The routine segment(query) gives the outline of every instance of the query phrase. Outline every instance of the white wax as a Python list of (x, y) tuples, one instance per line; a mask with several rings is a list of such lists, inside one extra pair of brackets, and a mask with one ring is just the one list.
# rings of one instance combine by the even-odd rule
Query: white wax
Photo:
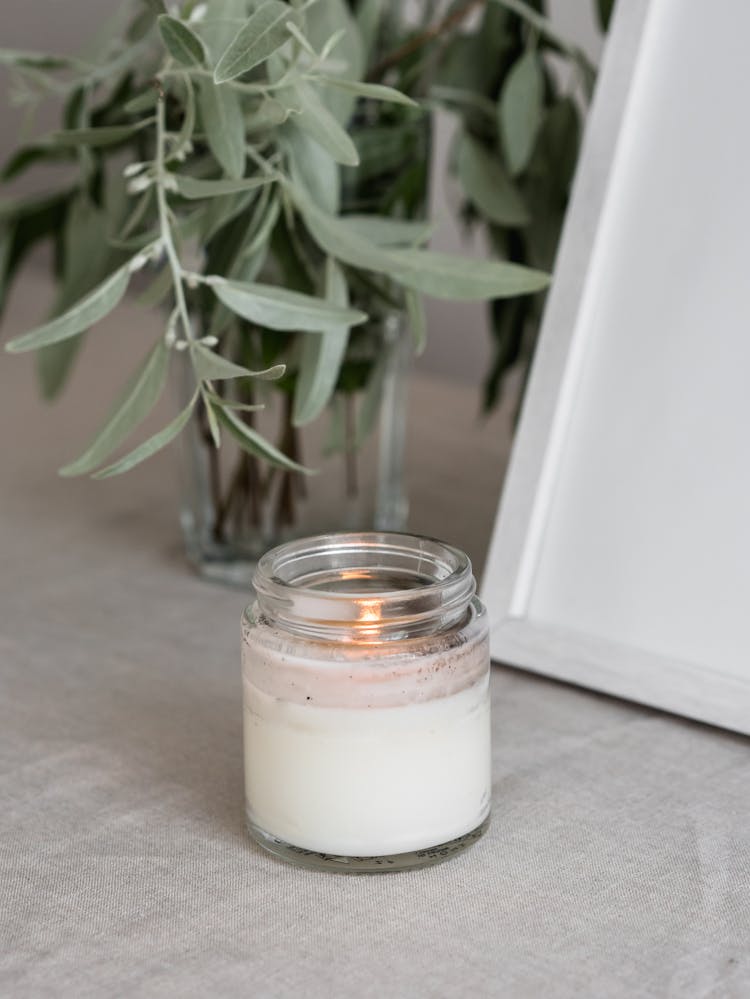
[(334, 707), (292, 702), (269, 695), (245, 678), (245, 780), (250, 819), (262, 830), (293, 845), (318, 852), (350, 856), (386, 856), (440, 845), (475, 829), (489, 814), (491, 786), (490, 749), (489, 676), (486, 671), (477, 682), (449, 695), (395, 706)]

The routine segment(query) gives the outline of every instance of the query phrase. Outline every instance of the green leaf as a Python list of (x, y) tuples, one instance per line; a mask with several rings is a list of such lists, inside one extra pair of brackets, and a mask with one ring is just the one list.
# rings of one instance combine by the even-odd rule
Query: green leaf
[(157, 229), (151, 230), (152, 236), (140, 230), (139, 236), (133, 236), (139, 229), (141, 225), (145, 220), (149, 209), (155, 202), (155, 192), (151, 185), (136, 200), (135, 205), (122, 223), (119, 229), (114, 225), (110, 241), (113, 246), (118, 246), (122, 248), (131, 248), (127, 245), (133, 240), (140, 241), (141, 246), (144, 239), (157, 238)]
[(7, 181), (13, 179), (37, 163), (47, 163), (71, 160), (75, 157), (75, 149), (52, 145), (49, 141), (42, 141), (30, 146), (23, 146), (13, 153), (3, 165), (0, 180)]
[[(245, 210), (254, 201), (256, 196), (253, 191), (248, 193), (220, 196), (207, 201), (201, 207), (203, 216), (199, 233), (199, 239), (202, 245), (206, 247), (210, 255), (209, 243), (225, 225), (227, 225)], [(217, 270), (213, 266), (209, 265), (208, 270)]]
[[(60, 315), (69, 309), (101, 280), (106, 273), (109, 254), (107, 246), (107, 219), (103, 211), (96, 206), (84, 195), (79, 195), (73, 201), (67, 213), (62, 245), (63, 251), (63, 273), (60, 291), (54, 306), (53, 315)], [(80, 335), (40, 349), (37, 355), (37, 372), (43, 399), (50, 400), (55, 398), (63, 388), (83, 339)]]
[(527, 263), (546, 271), (552, 268), (577, 157), (580, 125), (578, 107), (571, 98), (565, 98), (548, 109), (537, 141), (533, 156), (525, 175), (524, 195), (532, 210), (532, 222), (522, 231)]
[(215, 409), (207, 398), (204, 394), (205, 411), (211, 438), (217, 451), (221, 445), (221, 436), (220, 429)]
[(363, 238), (380, 247), (410, 247), (426, 242), (432, 233), (432, 226), (428, 223), (386, 218), (378, 215), (345, 215), (340, 221), (345, 228), (354, 234)]
[(257, 134), (279, 128), (288, 118), (291, 113), (291, 109), (287, 108), (283, 103), (273, 97), (266, 97), (247, 119), (246, 126), (248, 133)]
[(134, 124), (93, 128), (80, 128), (58, 131), (51, 134), (50, 141), (53, 145), (68, 147), (88, 146), (95, 148), (113, 145), (129, 140), (136, 132), (145, 128), (153, 123), (153, 119), (148, 118)]
[(303, 217), (305, 224), (313, 238), (328, 254), (353, 266), (388, 274), (392, 268), (392, 260), (390, 255), (359, 234), (354, 227), (349, 227), (341, 218), (328, 215), (317, 207), (302, 189), (294, 185), (289, 185), (288, 189), (296, 205)]
[(274, 330), (289, 331), (309, 331), (316, 332), (334, 325), (354, 326), (366, 321), (368, 316), (360, 311), (333, 305), (319, 298), (273, 286), (229, 281), (208, 279), (218, 299), (231, 310), (244, 318)]
[(394, 265), (392, 276), (396, 281), (410, 288), (441, 299), (471, 300), (511, 297), (540, 291), (549, 284), (549, 277), (544, 273), (512, 263), (474, 259), (419, 249), (393, 250), (390, 255)]
[(615, 0), (597, 0), (597, 9), (599, 24), (602, 31), (606, 32), (609, 28), (611, 18), (614, 8)]
[(202, 80), (200, 86), (200, 101), (201, 115), (208, 143), (213, 154), (228, 176), (235, 178), (242, 177), (245, 165), (245, 129), (244, 118), (238, 92), (228, 87), (216, 86), (209, 80)]
[(315, 80), (321, 84), (343, 90), (356, 96), (395, 103), (412, 107), (419, 107), (419, 103), (396, 89), (384, 85), (368, 83), (343, 78), (324, 75), (318, 75)]
[(511, 176), (515, 176), (524, 170), (530, 159), (542, 119), (544, 99), (544, 77), (538, 54), (534, 49), (527, 49), (509, 71), (501, 92), (498, 107), (498, 125), (503, 149)]
[(558, 205), (562, 210), (567, 202), (578, 159), (581, 134), (581, 124), (579, 110), (575, 101), (569, 96), (559, 101), (547, 111), (538, 143), (538, 149), (546, 164), (547, 181), (551, 188), (557, 192), (559, 197)]
[(246, 20), (248, 15), (248, 0), (210, 0), (206, 18), (192, 23), (194, 30), (199, 33), (207, 47), (213, 63), (217, 62)]
[(286, 27), (289, 33), (295, 40), (303, 51), (305, 52), (314, 59), (316, 59), (318, 55), (312, 45), (298, 27), (292, 22), (287, 22)]
[(215, 69), (214, 80), (217, 85), (235, 79), (262, 63), (274, 52), (290, 39), (286, 26), (288, 22), (298, 24), (298, 18), (295, 11), (280, 0), (268, 0), (253, 13), (222, 55)]
[(281, 212), (281, 201), (276, 197), (271, 197), (265, 206), (259, 205), (253, 214), (248, 231), (248, 241), (241, 250), (241, 258), (247, 260), (254, 258), (260, 253), (265, 254), (269, 238)]
[(506, 175), (499, 158), (470, 136), (464, 135), (460, 143), (458, 166), (459, 177), (463, 188), (467, 196), (482, 214), (491, 221), (504, 226), (517, 227), (526, 225), (529, 221), (529, 215), (520, 195)]
[(334, 219), (318, 209), (302, 191), (290, 184), (289, 190), (312, 236), (328, 254), (353, 266), (388, 274), (400, 284), (439, 298), (474, 299), (505, 297), (537, 291), (548, 285), (548, 277), (539, 272), (508, 263), (467, 259), (463, 257), (436, 253), (421, 249), (383, 250), (348, 226), (345, 219)]
[(330, 214), (337, 214), (340, 203), (340, 175), (339, 166), (331, 155), (317, 142), (305, 132), (291, 124), (286, 124), (279, 134), (288, 154), (290, 175), (294, 184), (303, 188), (314, 202)]
[(97, 479), (106, 478), (126, 472), (150, 457), (165, 447), (177, 437), (190, 420), (197, 397), (196, 394), (186, 408), (162, 430), (155, 434), (118, 461), (94, 473), (93, 477)]
[[(492, 323), (491, 331), (494, 342), (493, 357), (490, 369), (485, 377), (483, 396), (483, 408), (487, 412), (498, 403), (503, 393), (505, 374), (520, 360), (524, 342), (524, 332), (527, 326), (527, 318), (531, 311), (532, 300), (519, 298), (512, 300), (495, 300), (489, 310)], [(534, 349), (528, 344), (527, 351)]]
[(10, 245), (6, 251), (7, 257), (4, 270), (4, 279), (6, 287), (11, 280), (30, 251), (38, 242), (54, 236), (64, 224), (69, 202), (73, 192), (68, 188), (54, 194), (15, 199), (10, 203), (0, 202), (0, 219), (4, 220), (10, 231)]
[(7, 343), (5, 349), (12, 353), (27, 351), (62, 341), (79, 334), (101, 320), (119, 304), (128, 286), (130, 273), (129, 266), (125, 265), (117, 270), (93, 291), (67, 312), (53, 320)]
[(48, 70), (63, 69), (83, 65), (76, 60), (65, 57), (35, 52), (4, 49), (0, 49), (0, 65), (11, 66), (40, 70)]
[(215, 404), (230, 410), (248, 412), (256, 412), (261, 411), (266, 408), (264, 404), (252, 404), (226, 398), (217, 394), (209, 389), (204, 388), (203, 392), (208, 399)]
[[(79, 194), (71, 203), (66, 217), (62, 243), (63, 257), (63, 271), (61, 288), (54, 306), (54, 315), (60, 315), (72, 307), (107, 275), (110, 252), (107, 244), (108, 224), (106, 210), (114, 208), (111, 202), (104, 208), (100, 208), (84, 194)], [(112, 197), (111, 188), (108, 193)]]
[(231, 411), (215, 405), (215, 410), (218, 420), (231, 434), (243, 450), (269, 461), (273, 465), (292, 471), (300, 472), (306, 474), (314, 474), (314, 470), (308, 469), (293, 461), (241, 420)]
[(171, 174), (169, 178), (174, 180), (178, 193), (183, 197), (189, 200), (195, 200), (254, 190), (264, 186), (275, 179), (266, 175), (247, 178), (214, 180), (201, 179), (185, 175)]
[[(349, 329), (347, 325), (333, 325), (319, 333), (312, 333), (303, 339), (300, 350), (300, 372), (296, 384), (293, 408), (293, 422), (295, 426), (305, 425), (317, 417), (329, 402), (335, 388), (348, 341)], [(326, 299), (333, 304), (345, 308), (349, 303), (347, 283), (342, 270), (330, 256), (326, 266)]]
[(150, 86), (127, 102), (122, 109), (128, 114), (139, 114), (156, 106), (158, 99), (158, 93), (155, 86)]
[(497, 117), (497, 110), (496, 103), (481, 94), (467, 88), (438, 85), (432, 87), (429, 92), (429, 96), (452, 107), (469, 112), (479, 112), (494, 123)]
[[(228, 275), (230, 279), (242, 282), (251, 282), (256, 279), (267, 256), (268, 249), (265, 245), (255, 254), (248, 257), (238, 256), (229, 267)], [(219, 301), (214, 301), (210, 319), (210, 328), (217, 337), (223, 335), (231, 326), (235, 318), (232, 312)]]
[(162, 393), (167, 377), (169, 352), (162, 338), (149, 354), (144, 364), (130, 381), (107, 421), (86, 450), (77, 460), (59, 470), (62, 476), (73, 476), (89, 473), (102, 463), (151, 411)]
[[(242, 280), (254, 280), (258, 272), (251, 275), (234, 270), (235, 265), (239, 266), (240, 261), (246, 247), (252, 243), (264, 218), (267, 206), (279, 200), (272, 194), (272, 188), (268, 186), (260, 189), (260, 197), (253, 191), (215, 198), (205, 203), (204, 221), (200, 238), (207, 251), (203, 268), (204, 272), (220, 274), (224, 277)], [(211, 332), (218, 335), (219, 331), (211, 321)], [(221, 312), (218, 303), (214, 303), (214, 308)]]
[(327, 151), (337, 163), (356, 167), (359, 162), (359, 154), (350, 136), (321, 101), (311, 86), (301, 82), (288, 89), (301, 105), (301, 113), (291, 118), (290, 122), (307, 133)]
[(412, 289), (406, 289), (405, 297), (410, 330), (413, 339), (415, 352), (417, 356), (421, 355), (425, 348), (427, 340), (427, 328), (423, 297)]
[(498, 74), (497, 64), (499, 53), (495, 54), (495, 66), (482, 57), (483, 42), (477, 30), (471, 33), (459, 32), (452, 32), (445, 42), (435, 69), (434, 82), (438, 87), (459, 88), (475, 94), (486, 94), (494, 90)]
[(305, 244), (296, 231), (296, 221), (290, 211), (284, 211), (272, 234), (269, 245), (274, 268), (274, 280), (269, 283), (309, 295), (317, 295), (317, 290), (315, 278), (318, 266)]
[[(339, 35), (335, 48), (335, 58), (343, 63), (341, 69), (327, 75), (354, 81), (361, 79), (365, 71), (364, 49), (358, 25), (351, 13), (352, 4), (342, 0), (316, 0), (305, 13), (305, 34), (317, 51), (321, 52), (333, 35)], [(351, 117), (356, 101), (356, 94), (341, 88), (334, 89), (328, 88), (325, 101), (326, 107), (339, 124), (345, 127)]]
[(211, 350), (203, 344), (196, 342), (191, 344), (191, 353), (196, 374), (200, 380), (221, 380), (242, 377), (254, 377), (266, 380), (272, 380), (281, 377), (285, 371), (285, 365), (281, 364), (273, 366), (263, 370), (255, 371), (234, 363)]
[(207, 57), (205, 48), (201, 39), (184, 23), (178, 19), (167, 14), (163, 14), (158, 17), (158, 27), (163, 42), (170, 55), (180, 64), (186, 66), (201, 66), (205, 65)]

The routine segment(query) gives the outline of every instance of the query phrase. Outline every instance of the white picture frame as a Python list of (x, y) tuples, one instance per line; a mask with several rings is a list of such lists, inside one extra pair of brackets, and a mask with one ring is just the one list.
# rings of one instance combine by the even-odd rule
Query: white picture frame
[(750, 131), (742, 123), (750, 74), (741, 46), (750, 29), (750, 5), (743, 0), (720, 0), (715, 4), (686, 4), (681, 0), (619, 0), (590, 115), (535, 358), (480, 592), (490, 614), (492, 659), (744, 733), (750, 733), (750, 525), (750, 419), (750, 194), (738, 183), (750, 160)]

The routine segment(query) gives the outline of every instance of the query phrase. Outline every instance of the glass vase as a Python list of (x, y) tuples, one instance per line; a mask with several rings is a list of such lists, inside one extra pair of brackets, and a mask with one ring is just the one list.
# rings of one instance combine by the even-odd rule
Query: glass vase
[[(225, 431), (218, 451), (213, 445), (204, 412), (200, 408), (183, 438), (181, 523), (189, 560), (201, 575), (227, 584), (249, 587), (258, 560), (265, 551), (283, 542), (310, 535), (334, 531), (403, 530), (408, 508), (404, 485), (404, 455), (408, 378), (412, 348), (404, 316), (395, 312), (367, 325), (358, 336), (368, 342), (368, 358), (357, 361), (356, 342), (350, 349), (349, 378), (341, 377), (329, 405), (313, 422), (301, 427), (293, 423), (293, 393), (276, 382), (254, 382), (255, 400), (265, 407), (259, 412), (237, 414), (292, 460), (311, 470), (310, 474), (282, 469), (240, 449)], [(226, 383), (225, 391), (232, 392), (232, 383)]]

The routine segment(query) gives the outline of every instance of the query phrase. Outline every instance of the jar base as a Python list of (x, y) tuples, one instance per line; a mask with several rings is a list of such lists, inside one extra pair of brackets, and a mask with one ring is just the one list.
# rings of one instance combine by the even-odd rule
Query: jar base
[(262, 830), (248, 816), (246, 821), (249, 834), (257, 844), (276, 857), (294, 866), (316, 871), (326, 871), (345, 874), (380, 874), (414, 870), (439, 864), (465, 851), (483, 835), (489, 826), (490, 820), (489, 814), (475, 829), (453, 840), (428, 848), (385, 856), (345, 856), (311, 851), (288, 843)]

